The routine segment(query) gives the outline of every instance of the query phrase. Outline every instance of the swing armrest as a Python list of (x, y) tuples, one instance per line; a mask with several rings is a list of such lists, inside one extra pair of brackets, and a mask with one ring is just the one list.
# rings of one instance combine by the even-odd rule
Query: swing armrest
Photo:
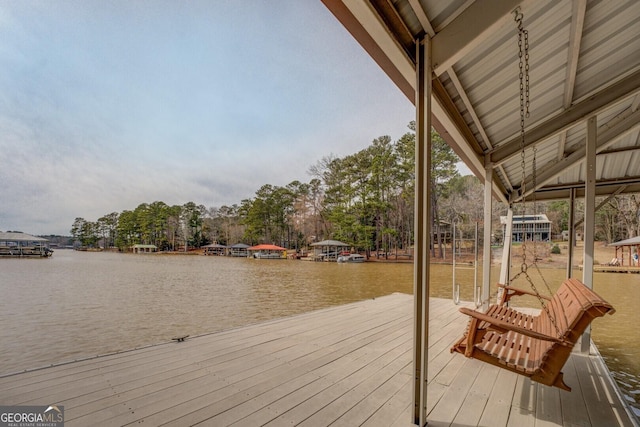
[[(486, 322), (490, 324), (489, 328), (503, 334), (512, 331), (533, 338), (561, 344), (565, 343), (563, 341), (555, 337), (531, 330), (497, 319), (491, 316), (477, 311), (463, 307), (459, 309), (462, 313), (478, 320)], [(470, 335), (471, 331), (469, 331)]]
[(509, 286), (498, 283), (497, 286), (503, 288), (502, 300), (501, 298), (500, 304), (503, 304), (509, 301), (511, 297), (516, 296), (529, 295), (534, 296), (538, 296), (548, 301), (552, 300), (549, 296), (543, 295), (538, 295), (535, 293), (530, 291)]

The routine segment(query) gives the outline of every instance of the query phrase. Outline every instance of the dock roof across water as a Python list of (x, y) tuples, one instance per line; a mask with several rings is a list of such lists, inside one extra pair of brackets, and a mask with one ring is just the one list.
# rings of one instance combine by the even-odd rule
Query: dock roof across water
[(25, 242), (44, 242), (49, 241), (44, 238), (31, 235), (26, 233), (14, 231), (8, 231), (6, 232), (0, 232), (0, 241)]
[(610, 246), (631, 246), (640, 245), (640, 235), (635, 237), (624, 240), (616, 242), (610, 244)]
[(334, 240), (326, 240), (319, 242), (310, 244), (315, 247), (319, 246), (339, 246), (346, 247), (350, 246), (350, 245), (340, 241)]

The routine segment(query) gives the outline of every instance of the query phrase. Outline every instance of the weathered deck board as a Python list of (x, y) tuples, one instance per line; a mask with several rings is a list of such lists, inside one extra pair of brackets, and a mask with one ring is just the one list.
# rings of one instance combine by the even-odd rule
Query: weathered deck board
[[(65, 405), (66, 426), (103, 425), (227, 425), (250, 426), (258, 425), (351, 426), (407, 426), (411, 424), (413, 299), (410, 295), (395, 294), (388, 296), (192, 338), (180, 343), (173, 342), (0, 377), (0, 404), (56, 404)], [(430, 299), (428, 397), (429, 425), (543, 426), (548, 425), (612, 425), (633, 426), (612, 385), (605, 367), (598, 356), (572, 355), (564, 369), (566, 382), (575, 390), (569, 393), (537, 384), (509, 372), (449, 352), (449, 348), (466, 327), (466, 320), (450, 300)]]

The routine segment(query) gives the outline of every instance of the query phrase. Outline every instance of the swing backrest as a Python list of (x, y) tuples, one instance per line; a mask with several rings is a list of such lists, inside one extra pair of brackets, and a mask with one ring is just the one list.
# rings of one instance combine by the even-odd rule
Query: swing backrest
[(538, 324), (541, 329), (545, 330), (548, 335), (556, 336), (566, 342), (575, 343), (594, 318), (602, 316), (609, 312), (613, 314), (614, 310), (612, 306), (592, 290), (576, 279), (572, 278), (564, 281), (547, 305), (549, 313), (554, 320), (557, 329), (545, 310), (541, 310)]
[[(546, 303), (549, 314), (542, 309), (535, 324), (537, 331), (563, 340), (563, 345), (547, 341), (539, 342), (540, 346), (537, 350), (538, 355), (542, 357), (541, 364), (542, 371), (555, 371), (559, 372), (577, 341), (594, 318), (603, 316), (608, 313), (613, 314), (615, 310), (612, 306), (593, 291), (576, 279), (571, 278), (564, 281), (551, 300)], [(555, 320), (550, 320), (549, 315)]]

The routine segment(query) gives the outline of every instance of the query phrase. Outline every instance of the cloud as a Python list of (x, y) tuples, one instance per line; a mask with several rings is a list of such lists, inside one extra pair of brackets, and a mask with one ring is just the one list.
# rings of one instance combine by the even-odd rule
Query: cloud
[(307, 168), (331, 153), (341, 156), (359, 151), (381, 134), (399, 138), (412, 118), (414, 108), (320, 2), (119, 2), (86, 1), (45, 3), (10, 2), (0, 12), (0, 50), (0, 201), (0, 229), (17, 229), (34, 234), (67, 234), (76, 216), (92, 221), (111, 212), (135, 208), (141, 203), (161, 200), (168, 204), (181, 204), (191, 201), (209, 206), (238, 203), (266, 183), (283, 186), (294, 180), (307, 181)]

